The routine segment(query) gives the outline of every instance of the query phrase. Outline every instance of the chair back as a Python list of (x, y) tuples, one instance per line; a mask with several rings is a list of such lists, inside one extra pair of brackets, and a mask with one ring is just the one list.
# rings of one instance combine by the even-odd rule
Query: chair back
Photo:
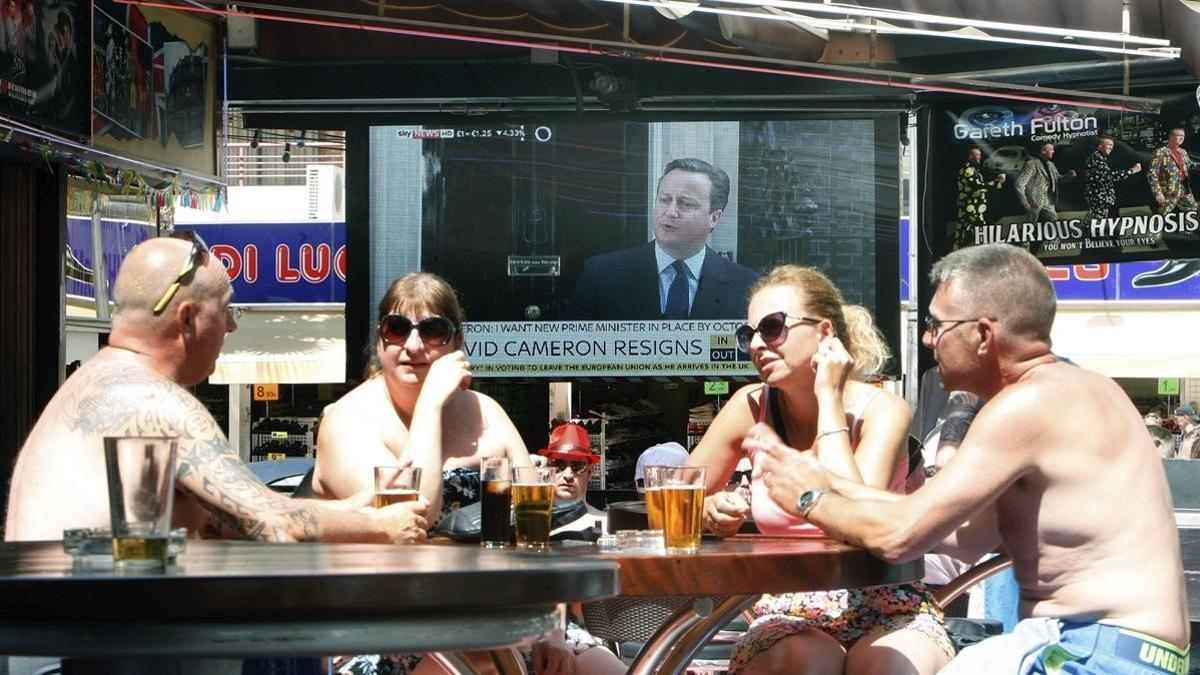
[(271, 489), (288, 495), (292, 494), (302, 479), (314, 467), (314, 460), (310, 458), (287, 458), (289, 459), (251, 462), (248, 465), (252, 472)]
[(653, 634), (671, 615), (688, 601), (689, 597), (679, 596), (645, 597), (628, 597), (618, 596), (582, 604), (582, 610), (585, 627), (594, 637), (613, 642), (646, 642)]

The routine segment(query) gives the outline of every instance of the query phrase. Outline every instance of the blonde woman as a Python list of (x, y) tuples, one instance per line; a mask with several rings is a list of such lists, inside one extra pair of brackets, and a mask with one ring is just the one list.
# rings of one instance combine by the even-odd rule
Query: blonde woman
[[(718, 415), (688, 462), (709, 467), (705, 516), (706, 527), (721, 536), (733, 535), (752, 511), (757, 528), (766, 535), (819, 536), (821, 531), (778, 508), (758, 482), (751, 483), (751, 504), (724, 488), (743, 452), (743, 439), (759, 420), (767, 423), (793, 448), (814, 448), (823, 466), (844, 478), (883, 489), (902, 490), (908, 470), (906, 453), (909, 410), (904, 400), (863, 381), (885, 364), (889, 353), (868, 312), (861, 307), (845, 305), (836, 286), (818, 270), (790, 265), (776, 268), (753, 288), (748, 310), (748, 323), (738, 330), (739, 347), (748, 351), (762, 382), (736, 391)], [(942, 615), (920, 583), (868, 588), (764, 596), (754, 607), (756, 619), (735, 650), (730, 670), (745, 673), (934, 673), (951, 659), (954, 651), (942, 624)]]

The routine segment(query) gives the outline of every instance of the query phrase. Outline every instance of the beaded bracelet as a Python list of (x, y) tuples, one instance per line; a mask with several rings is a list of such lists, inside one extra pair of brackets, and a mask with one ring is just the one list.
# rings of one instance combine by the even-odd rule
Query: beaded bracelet
[(844, 432), (849, 433), (850, 430), (848, 426), (838, 428), (818, 433), (814, 439), (814, 442), (822, 438), (823, 437)]

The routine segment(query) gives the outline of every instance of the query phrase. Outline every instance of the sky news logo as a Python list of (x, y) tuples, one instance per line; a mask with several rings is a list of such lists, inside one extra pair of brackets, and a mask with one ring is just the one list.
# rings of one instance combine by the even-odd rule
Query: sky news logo
[(400, 129), (397, 133), (398, 137), (403, 139), (422, 140), (451, 139), (456, 135), (453, 129), (417, 129)]

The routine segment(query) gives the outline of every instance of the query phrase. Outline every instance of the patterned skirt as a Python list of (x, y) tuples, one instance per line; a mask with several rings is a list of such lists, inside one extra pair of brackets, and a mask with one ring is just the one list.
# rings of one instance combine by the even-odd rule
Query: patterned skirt
[(847, 650), (867, 634), (900, 630), (914, 630), (927, 637), (952, 658), (955, 652), (945, 629), (943, 613), (923, 584), (917, 583), (818, 592), (765, 595), (755, 604), (753, 611), (756, 618), (735, 647), (729, 670), (733, 673), (744, 667), (751, 659), (775, 645), (781, 639), (812, 629), (820, 630), (838, 641)]

